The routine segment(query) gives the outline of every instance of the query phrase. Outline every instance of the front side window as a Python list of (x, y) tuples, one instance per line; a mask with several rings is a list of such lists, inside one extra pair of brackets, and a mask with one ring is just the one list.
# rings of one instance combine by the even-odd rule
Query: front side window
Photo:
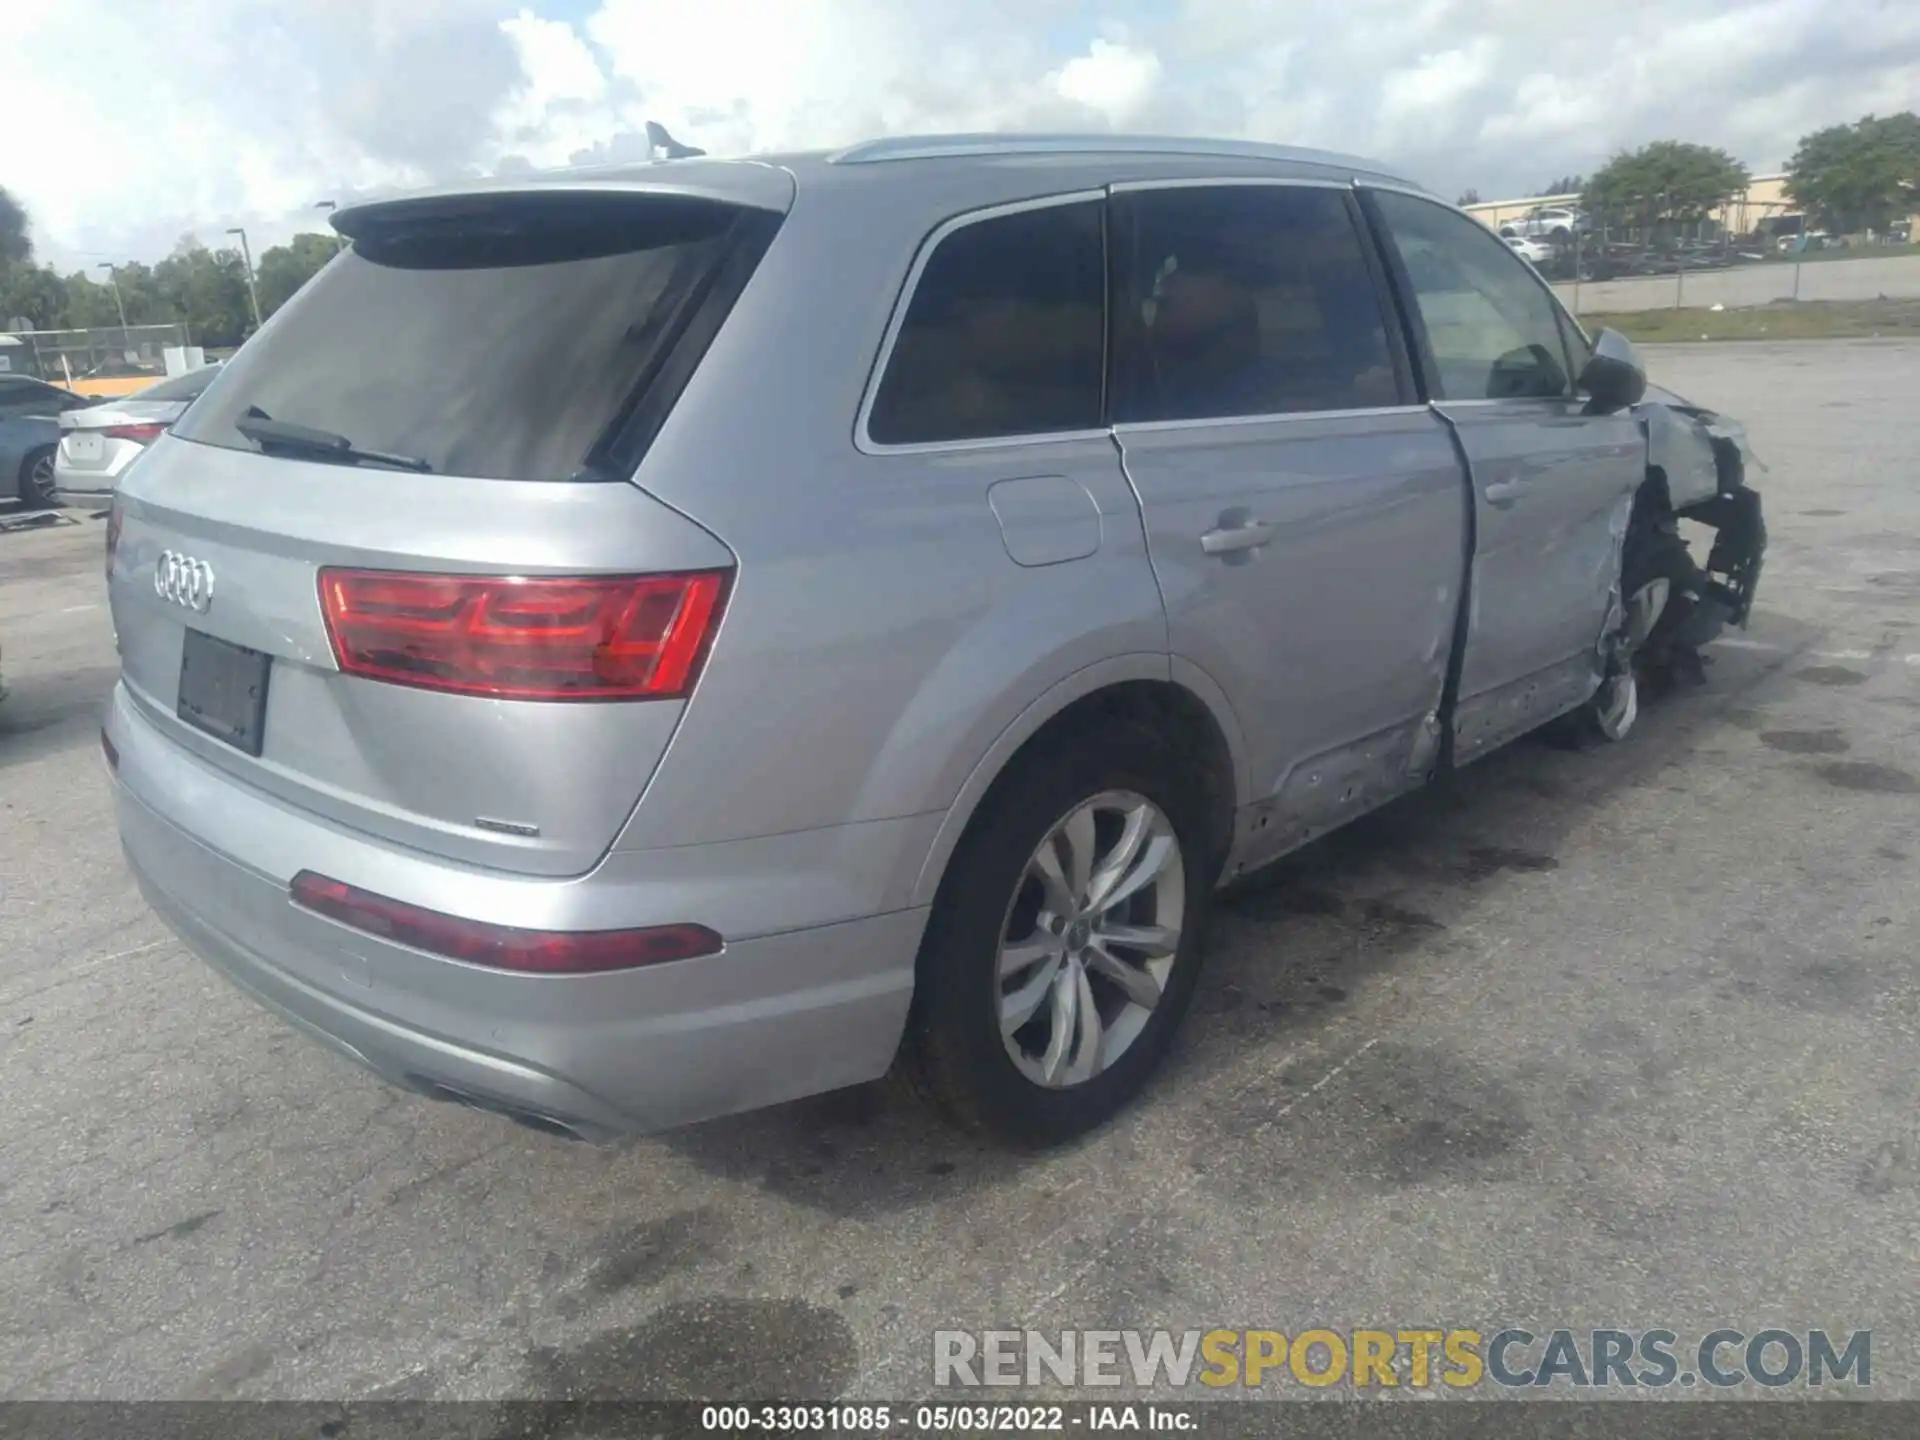
[(935, 443), (1089, 430), (1101, 426), (1105, 336), (1105, 263), (1101, 201), (1082, 201), (992, 216), (960, 226), (938, 241), (918, 279), (868, 415), (867, 436), (881, 444)]
[(1390, 406), (1403, 399), (1381, 303), (1346, 194), (1336, 189), (1304, 186), (1212, 185), (1142, 190), (1115, 199), (1114, 421), (1120, 422), (1221, 418)]
[(1556, 303), (1525, 262), (1475, 221), (1435, 203), (1398, 192), (1377, 192), (1378, 207), (1405, 268), (1434, 363), (1437, 398), (1454, 400), (1564, 397), (1571, 393), (1571, 377)]

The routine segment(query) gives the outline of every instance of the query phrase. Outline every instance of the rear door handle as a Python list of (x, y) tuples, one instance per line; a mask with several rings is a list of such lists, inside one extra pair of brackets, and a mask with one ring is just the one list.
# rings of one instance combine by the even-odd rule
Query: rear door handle
[(1490, 504), (1503, 508), (1511, 505), (1520, 498), (1523, 489), (1517, 481), (1500, 481), (1491, 483), (1484, 487), (1483, 495)]
[(1248, 520), (1235, 525), (1216, 528), (1205, 533), (1201, 538), (1202, 550), (1209, 555), (1219, 555), (1255, 549), (1269, 543), (1275, 528), (1270, 522)]

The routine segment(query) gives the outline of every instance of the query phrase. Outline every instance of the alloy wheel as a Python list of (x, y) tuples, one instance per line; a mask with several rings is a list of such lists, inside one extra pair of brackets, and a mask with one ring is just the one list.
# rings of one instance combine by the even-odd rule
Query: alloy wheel
[(996, 973), (1000, 1029), (1006, 1050), (1023, 1076), (1048, 1089), (1084, 1084), (1111, 1067), (1138, 1038), (1159, 1005), (1180, 950), (1186, 909), (1184, 857), (1171, 822), (1154, 803), (1131, 791), (1109, 791), (1083, 801), (1054, 825), (1028, 860), (1002, 926)]
[(55, 461), (51, 455), (43, 455), (36, 458), (29, 471), (23, 497), (28, 503), (44, 507), (53, 505), (55, 490)]

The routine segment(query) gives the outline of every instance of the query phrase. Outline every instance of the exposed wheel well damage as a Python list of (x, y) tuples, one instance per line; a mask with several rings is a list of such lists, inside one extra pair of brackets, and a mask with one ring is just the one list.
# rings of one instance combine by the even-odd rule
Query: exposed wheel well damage
[[(1649, 679), (1701, 678), (1699, 651), (1728, 627), (1744, 628), (1749, 617), (1766, 544), (1759, 494), (1745, 485), (1745, 461), (1739, 443), (1724, 435), (1703, 436), (1709, 444), (1715, 481), (1712, 493), (1675, 507), (1666, 468), (1650, 457), (1645, 480), (1635, 495), (1623, 557), (1623, 588), (1661, 577), (1668, 581), (1669, 593), (1661, 618), (1638, 652), (1637, 665)], [(1713, 530), (1712, 547), (1703, 564), (1692, 554), (1677, 522), (1683, 519)]]

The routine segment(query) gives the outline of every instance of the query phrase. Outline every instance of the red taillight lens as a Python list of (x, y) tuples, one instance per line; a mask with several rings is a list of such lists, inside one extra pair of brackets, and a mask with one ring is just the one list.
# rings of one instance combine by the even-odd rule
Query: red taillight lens
[(139, 423), (108, 427), (102, 433), (109, 438), (128, 440), (144, 445), (151, 443), (167, 432), (169, 426), (164, 423)]
[(480, 577), (323, 569), (319, 577), (321, 603), (337, 661), (344, 673), (402, 685), (505, 699), (560, 701), (682, 698), (690, 692), (725, 604), (728, 571), (612, 578)]
[(105, 527), (105, 572), (108, 578), (112, 577), (115, 558), (122, 528), (122, 509), (117, 499), (111, 503)]
[(291, 881), (291, 899), (305, 908), (349, 926), (413, 948), (486, 967), (537, 974), (582, 974), (622, 970), (718, 953), (724, 946), (721, 936), (701, 925), (679, 924), (630, 930), (565, 932), (527, 930), (462, 919), (383, 897), (305, 870)]

